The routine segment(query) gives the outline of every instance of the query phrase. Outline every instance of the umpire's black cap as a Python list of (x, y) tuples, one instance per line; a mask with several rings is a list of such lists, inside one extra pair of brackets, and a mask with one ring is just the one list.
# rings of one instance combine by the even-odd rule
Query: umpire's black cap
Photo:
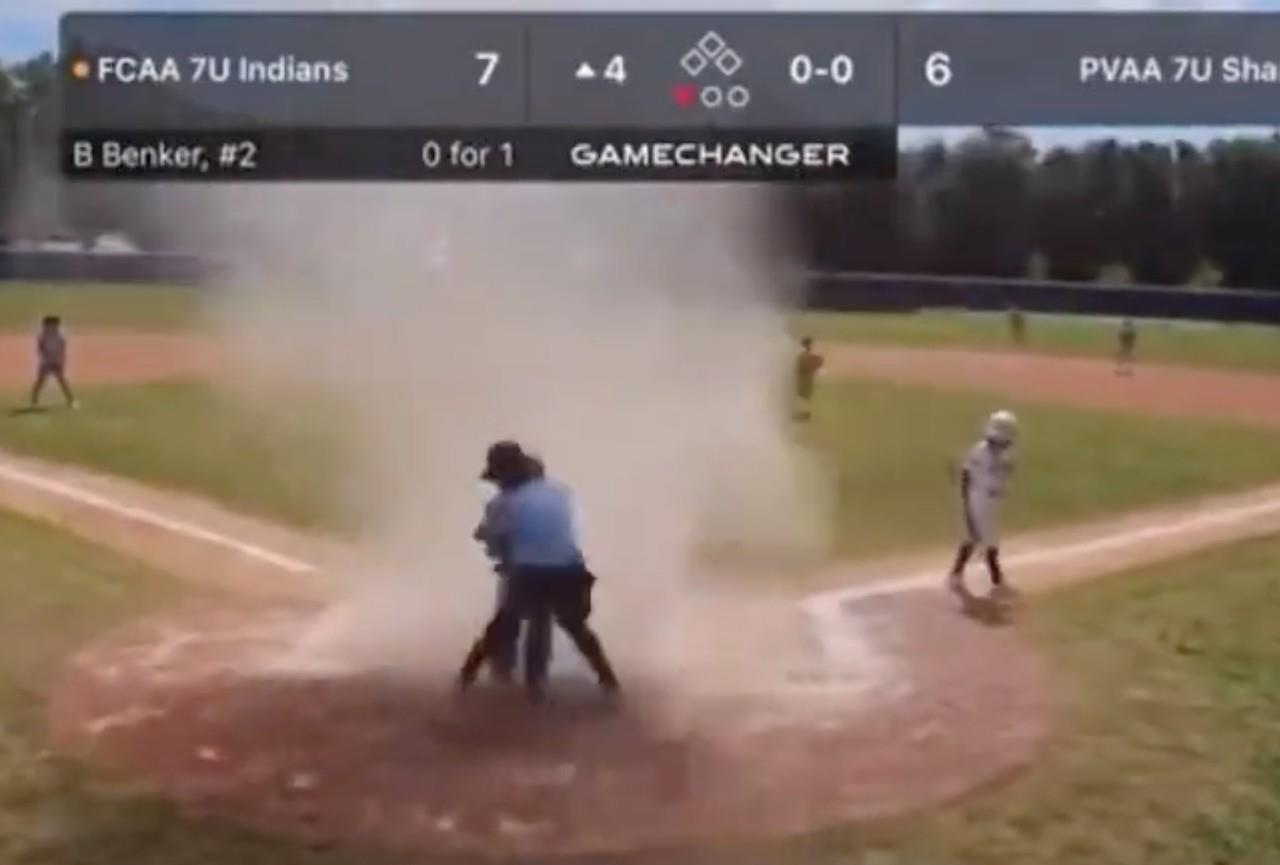
[(490, 446), (486, 455), (485, 468), (481, 476), (482, 480), (496, 482), (511, 480), (526, 476), (530, 469), (530, 457), (516, 441), (501, 441)]

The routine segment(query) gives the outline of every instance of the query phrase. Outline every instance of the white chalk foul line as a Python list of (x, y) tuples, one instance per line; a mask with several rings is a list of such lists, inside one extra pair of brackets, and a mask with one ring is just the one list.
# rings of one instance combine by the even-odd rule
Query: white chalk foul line
[[(1110, 550), (1119, 549), (1186, 533), (1232, 524), (1273, 513), (1280, 513), (1280, 495), (1253, 503), (1224, 507), (1150, 526), (1107, 534), (1093, 539), (1030, 550), (1008, 556), (1005, 563), (1012, 566), (1058, 563)], [(803, 601), (806, 610), (821, 618), (834, 614), (850, 601), (942, 585), (942, 572), (929, 571), (855, 587), (835, 590), (812, 595)]]
[(0, 463), (0, 479), (36, 490), (42, 493), (113, 514), (120, 517), (174, 534), (233, 551), (244, 556), (295, 574), (314, 573), (317, 569), (314, 565), (228, 536), (189, 522), (178, 520), (148, 509), (127, 504), (77, 486), (48, 478), (13, 466)]
[[(148, 509), (124, 503), (94, 492), (0, 462), (0, 478), (57, 497), (106, 512), (165, 531), (226, 549), (295, 574), (314, 573), (319, 569), (314, 565), (182, 520), (178, 520)], [(1222, 525), (1226, 525), (1280, 511), (1280, 495), (1243, 505), (1223, 507), (1164, 523), (1103, 535), (1093, 539), (1010, 554), (1006, 561), (1012, 567), (1063, 561)], [(844, 604), (862, 599), (940, 585), (940, 575), (933, 570), (863, 585), (810, 595), (801, 602), (804, 609), (826, 624), (839, 615)]]

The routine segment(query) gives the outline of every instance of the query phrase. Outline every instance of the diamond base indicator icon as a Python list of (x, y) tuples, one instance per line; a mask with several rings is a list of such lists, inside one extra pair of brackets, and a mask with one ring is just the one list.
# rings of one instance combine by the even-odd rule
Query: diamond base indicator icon
[(732, 77), (743, 65), (743, 59), (735, 52), (730, 48), (725, 50), (717, 56), (714, 62), (717, 68), (727, 77)]
[(727, 43), (719, 34), (714, 31), (708, 31), (697, 44), (697, 48), (709, 59), (713, 59), (724, 50), (727, 48)]
[[(682, 70), (691, 78), (697, 78), (712, 68), (726, 79), (732, 79), (745, 65), (743, 58), (714, 29), (705, 33), (694, 46), (681, 57), (679, 63)], [(725, 107), (735, 110), (744, 110), (751, 101), (750, 91), (746, 86), (739, 84), (728, 86), (709, 84), (699, 87), (689, 83), (673, 86), (672, 99), (679, 108), (692, 108), (696, 103), (713, 110)]]
[(679, 62), (681, 67), (690, 77), (696, 78), (713, 65), (724, 77), (733, 77), (744, 65), (744, 59), (716, 31), (708, 31), (694, 46), (682, 56)]
[(710, 65), (710, 61), (697, 49), (693, 49), (684, 55), (680, 62), (681, 67), (692, 77), (697, 77)]

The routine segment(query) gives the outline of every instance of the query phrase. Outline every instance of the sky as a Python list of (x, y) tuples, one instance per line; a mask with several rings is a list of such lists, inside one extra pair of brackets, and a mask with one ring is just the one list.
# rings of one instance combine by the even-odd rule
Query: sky
[(858, 11), (863, 10), (1033, 11), (1182, 10), (1189, 9), (1222, 10), (1280, 11), (1280, 0), (1104, 0), (1100, 2), (1043, 2), (1039, 0), (917, 0), (913, 2), (880, 2), (864, 0), (663, 0), (499, 0), (455, 0), (451, 2), (432, 2), (425, 0), (271, 0), (0, 0), (0, 60), (13, 61), (56, 47), (58, 16), (65, 11), (224, 10), (313, 10), (354, 9), (363, 11), (443, 8), (466, 9), (498, 9), (530, 11), (541, 9), (631, 9), (639, 11), (756, 10)]

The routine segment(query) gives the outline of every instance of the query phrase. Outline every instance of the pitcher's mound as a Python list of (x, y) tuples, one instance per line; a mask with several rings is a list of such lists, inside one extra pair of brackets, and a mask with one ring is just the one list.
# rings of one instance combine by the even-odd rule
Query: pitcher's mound
[(1010, 628), (986, 628), (958, 614), (940, 591), (862, 599), (823, 628), (852, 630), (875, 652), (879, 671), (871, 687), (842, 687), (819, 652), (786, 683), (764, 676), (752, 690), (676, 697), (659, 682), (629, 682), (625, 701), (612, 707), (583, 685), (556, 682), (551, 703), (531, 708), (518, 690), (479, 689), (459, 699), (442, 680), (409, 683), (376, 676), (284, 676), (262, 667), (262, 659), (279, 649), (302, 613), (199, 610), (143, 623), (78, 657), (53, 703), (53, 730), (57, 746), (155, 784), (189, 810), (320, 843), (360, 842), (427, 852), (463, 851), (492, 854), (601, 853), (775, 837), (936, 804), (1027, 764), (1047, 730), (1046, 704), (1038, 670)]

